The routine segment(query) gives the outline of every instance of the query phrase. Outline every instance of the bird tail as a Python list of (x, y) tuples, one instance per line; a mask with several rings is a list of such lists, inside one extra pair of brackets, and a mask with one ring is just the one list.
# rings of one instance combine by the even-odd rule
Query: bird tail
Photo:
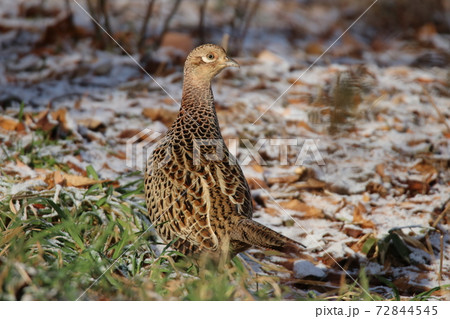
[(238, 222), (231, 234), (231, 240), (240, 241), (252, 246), (258, 246), (258, 247), (271, 249), (286, 253), (298, 254), (300, 251), (300, 247), (305, 247), (305, 246), (257, 222), (250, 219), (243, 219)]

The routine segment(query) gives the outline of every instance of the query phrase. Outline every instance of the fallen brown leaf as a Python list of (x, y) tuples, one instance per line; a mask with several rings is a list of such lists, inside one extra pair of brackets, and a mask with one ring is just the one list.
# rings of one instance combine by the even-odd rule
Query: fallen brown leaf
[(318, 189), (323, 189), (326, 187), (326, 183), (321, 181), (314, 178), (308, 178), (306, 181), (302, 182), (297, 182), (292, 185), (299, 190), (313, 189), (320, 190)]
[(276, 217), (281, 215), (281, 214), (278, 210), (271, 207), (265, 207), (264, 210), (266, 213), (272, 216)]
[(363, 204), (359, 203), (355, 206), (353, 214), (353, 223), (359, 225), (363, 228), (375, 228), (375, 224), (371, 221), (364, 218), (363, 217), (363, 213), (367, 212)]
[(433, 37), (437, 34), (437, 30), (435, 25), (432, 23), (429, 23), (425, 24), (417, 30), (416, 39), (422, 42), (427, 42), (432, 41)]
[(259, 173), (263, 173), (264, 172), (264, 168), (260, 165), (256, 163), (252, 163), (254, 164), (251, 164), (251, 166), (255, 171)]
[(29, 126), (33, 124), (34, 122), (33, 118), (31, 113), (25, 113), (24, 116), (24, 122), (26, 126)]
[(286, 99), (287, 104), (291, 105), (292, 104), (309, 104), (310, 100), (310, 96), (305, 94), (306, 95), (295, 96), (291, 96)]
[(164, 98), (160, 101), (163, 103), (169, 105), (174, 105), (175, 103), (175, 102), (172, 98), (168, 97)]
[(310, 43), (306, 45), (305, 50), (306, 53), (309, 54), (318, 55), (322, 54), (324, 49), (323, 48), (321, 43), (317, 42), (310, 42)]
[(289, 121), (288, 119), (287, 124), (290, 125), (295, 125), (296, 127), (303, 128), (311, 132), (316, 132), (307, 122), (303, 121)]
[(277, 63), (277, 64), (285, 62), (285, 60), (280, 56), (268, 50), (264, 50), (260, 52), (257, 57), (258, 60), (264, 62)]
[(67, 165), (68, 166), (72, 169), (79, 173), (83, 176), (86, 176), (86, 171), (82, 168), (75, 164), (70, 161), (66, 162)]
[(9, 117), (1, 116), (0, 117), (0, 127), (5, 130), (12, 131), (16, 130), (20, 122), (17, 120)]
[[(375, 168), (376, 172), (383, 180), (383, 181), (389, 181), (389, 177), (387, 176), (386, 176), (385, 172), (385, 168), (384, 164), (380, 163), (381, 164), (377, 164)], [(387, 177), (387, 180), (386, 179), (385, 177)]]
[(60, 171), (55, 171), (53, 174), (54, 184), (58, 184), (63, 186), (84, 187), (93, 185), (110, 181), (111, 180), (95, 180), (87, 177), (63, 173)]
[[(384, 198), (387, 194), (388, 192), (384, 186), (375, 182), (371, 181), (366, 185), (366, 190), (367, 192), (372, 194), (376, 193), (380, 195), (380, 196)], [(368, 200), (363, 200), (366, 202), (368, 202)], [(370, 196), (368, 199), (370, 200)]]
[(18, 213), (15, 207), (12, 198), (9, 203), (9, 205), (11, 212), (13, 212), (16, 216)]
[(296, 167), (294, 171), (299, 177), (300, 178), (302, 178), (305, 174), (306, 173), (308, 172), (308, 168), (304, 166), (299, 166), (297, 167)]
[(21, 161), (17, 158), (15, 159), (16, 165), (19, 168), (26, 169), (30, 169), (30, 167)]
[(126, 158), (126, 153), (122, 151), (117, 151), (119, 152), (115, 152), (110, 155), (120, 159), (125, 160)]
[(162, 37), (161, 47), (171, 47), (182, 51), (187, 55), (193, 48), (194, 42), (193, 44), (193, 39), (189, 34), (177, 32), (168, 32)]
[(104, 123), (96, 119), (80, 119), (82, 120), (78, 120), (77, 123), (88, 128), (89, 129), (93, 131), (101, 131), (105, 129), (106, 127)]
[(266, 189), (270, 187), (266, 184), (266, 182), (260, 179), (256, 178), (248, 178), (247, 180), (248, 186), (249, 184), (250, 189), (262, 189), (260, 188)]
[(424, 162), (420, 162), (413, 167), (413, 169), (421, 174), (425, 177), (424, 182), (428, 184), (432, 182), (437, 178), (438, 172), (436, 168), (434, 166)]
[(412, 196), (416, 195), (417, 194), (428, 194), (430, 187), (428, 183), (420, 181), (414, 180), (407, 180), (407, 188), (411, 195)]
[[(363, 232), (363, 230), (359, 228), (356, 227), (358, 226), (351, 225), (347, 225), (343, 228), (343, 232), (347, 235), (351, 237), (356, 238), (360, 237)], [(350, 247), (354, 250), (356, 250), (352, 248), (353, 247)]]
[(297, 78), (289, 78), (287, 79), (288, 83), (301, 86), (306, 85), (308, 84), (306, 83), (301, 80)]
[(266, 178), (266, 181), (269, 186), (276, 184), (290, 184), (295, 182), (299, 180), (300, 176), (296, 174), (294, 175), (288, 175), (284, 176), (270, 177)]
[(128, 139), (140, 133), (141, 130), (135, 129), (126, 129), (122, 131), (117, 137), (123, 139)]
[(157, 108), (144, 108), (142, 112), (142, 114), (146, 117), (151, 119), (154, 121), (160, 121), (166, 125), (166, 126), (170, 126), (174, 121), (176, 118), (178, 113), (164, 109), (160, 108), (156, 109)]
[(70, 130), (68, 126), (67, 119), (67, 109), (63, 108), (62, 108), (55, 111), (51, 112), (51, 115), (53, 119), (60, 123), (65, 130), (68, 131)]
[(310, 206), (296, 199), (279, 203), (283, 208), (291, 210), (298, 211), (303, 213), (302, 217), (305, 218), (324, 218), (324, 214), (323, 214), (322, 210), (316, 207)]
[(52, 119), (49, 119), (49, 109), (48, 109), (41, 111), (35, 118), (35, 128), (46, 132), (52, 130), (58, 123)]
[[(430, 289), (431, 289), (431, 287), (422, 285), (418, 283), (416, 283), (412, 281), (410, 276), (408, 275), (409, 276), (404, 276), (396, 278), (393, 282), (393, 283), (400, 293), (417, 294), (421, 293)], [(423, 281), (426, 282), (428, 281)]]

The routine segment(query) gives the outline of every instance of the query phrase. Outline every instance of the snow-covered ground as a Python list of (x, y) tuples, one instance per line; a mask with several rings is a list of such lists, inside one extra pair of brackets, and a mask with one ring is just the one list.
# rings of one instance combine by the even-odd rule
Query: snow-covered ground
[[(294, 271), (292, 278), (303, 278), (305, 271), (322, 280), (331, 282), (327, 268), (340, 273), (342, 265), (354, 278), (363, 264), (368, 274), (389, 277), (404, 295), (450, 283), (450, 240), (448, 234), (448, 211), (450, 207), (450, 116), (449, 65), (415, 67), (410, 64), (427, 52), (450, 50), (450, 34), (432, 33), (426, 44), (411, 50), (411, 43), (400, 39), (390, 39), (383, 50), (374, 50), (355, 35), (349, 35), (330, 49), (312, 68), (308, 67), (320, 54), (311, 49), (309, 54), (302, 49), (308, 44), (319, 46), (322, 53), (345, 29), (337, 29), (329, 40), (319, 41), (317, 37), (343, 17), (338, 9), (326, 9), (325, 25), (314, 21), (314, 15), (325, 14), (315, 7), (308, 15), (297, 12), (283, 16), (291, 23), (301, 25), (312, 33), (308, 39), (292, 41), (278, 29), (271, 30), (264, 17), (272, 10), (281, 17), (281, 6), (265, 2), (251, 27), (241, 55), (235, 58), (242, 64), (240, 70), (226, 71), (213, 85), (220, 124), (226, 141), (237, 140), (237, 157), (251, 186), (256, 204), (255, 219), (306, 245), (306, 252), (317, 264), (295, 261), (276, 256), (266, 257), (264, 262), (281, 263)], [(48, 122), (63, 125), (72, 139), (41, 148), (40, 155), (50, 155), (58, 161), (71, 164), (71, 173), (77, 174), (91, 164), (103, 179), (114, 179), (135, 169), (126, 165), (126, 141), (145, 128), (164, 133), (176, 113), (181, 96), (182, 69), (179, 64), (170, 75), (146, 75), (136, 63), (140, 57), (133, 53), (134, 60), (119, 50), (107, 52), (96, 49), (89, 37), (73, 43), (62, 43), (59, 50), (30, 50), (39, 32), (13, 26), (14, 19), (16, 7), (10, 0), (1, 5), (2, 25), (11, 25), (10, 30), (0, 33), (0, 46), (6, 50), (0, 53), (0, 122), (18, 118), (20, 102), (24, 102), (24, 113), (29, 115), (30, 124), (23, 128), (0, 125), (0, 144), (29, 144), (39, 124), (31, 123), (36, 114), (49, 108)], [(0, 197), (44, 187), (39, 175), (49, 173), (28, 168), (26, 156), (11, 159), (0, 150), (3, 172), (0, 176)], [(370, 238), (382, 239), (395, 233), (408, 248), (410, 263), (398, 262), (394, 242), (390, 243), (392, 250), (363, 252), (364, 243)], [(175, 27), (189, 24), (195, 8), (192, 4), (182, 7), (173, 21)], [(91, 23), (85, 13), (72, 3), (76, 24), (89, 28)], [(298, 162), (305, 141), (311, 141), (325, 163), (321, 166), (311, 149), (305, 149), (306, 161)], [(138, 16), (143, 10), (135, 0), (132, 8), (112, 22)], [(170, 60), (169, 49), (163, 46), (155, 55), (161, 61)], [(275, 143), (288, 143), (286, 157), (282, 158), (282, 148)], [(356, 59), (351, 56), (354, 48), (364, 51)], [(253, 145), (259, 156), (252, 156), (246, 146)], [(122, 1), (115, 4), (117, 11), (130, 2)], [(10, 176), (19, 176), (14, 185), (8, 182)], [(64, 110), (64, 118), (53, 114), (56, 110)], [(439, 260), (442, 253), (444, 265), (440, 271)], [(207, 24), (216, 18), (217, 14), (206, 19)]]

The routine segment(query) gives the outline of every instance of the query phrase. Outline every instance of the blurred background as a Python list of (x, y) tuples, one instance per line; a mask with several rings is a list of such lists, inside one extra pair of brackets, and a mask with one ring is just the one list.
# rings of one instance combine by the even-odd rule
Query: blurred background
[[(290, 71), (307, 69), (314, 61), (318, 65), (375, 65), (382, 67), (402, 65), (417, 68), (448, 68), (450, 61), (450, 0), (410, 0), (380, 1), (324, 0), (315, 1), (215, 0), (169, 0), (42, 0), (18, 1), (0, 0), (0, 107), (24, 103), (33, 106), (43, 106), (67, 94), (74, 94), (74, 85), (82, 83), (83, 88), (113, 86), (143, 76), (143, 71), (156, 76), (165, 76), (181, 70), (185, 58), (191, 49), (200, 44), (210, 42), (224, 45), (232, 56), (241, 58), (241, 63), (255, 58), (263, 62), (277, 63)], [(119, 60), (129, 54), (141, 65), (142, 70), (129, 59)], [(72, 81), (70, 90), (60, 80), (81, 79)], [(352, 77), (357, 80), (368, 75), (363, 72)], [(366, 9), (367, 13), (352, 25)], [(59, 93), (54, 95), (55, 86)]]
[[(139, 55), (148, 71), (159, 74), (169, 72), (174, 64), (181, 64), (187, 52), (197, 45), (206, 42), (221, 43), (226, 46), (232, 55), (255, 56), (266, 50), (282, 55), (303, 59), (306, 64), (325, 51), (332, 42), (365, 10), (375, 2), (371, 0), (355, 1), (351, 0), (287, 1), (243, 0), (172, 0), (168, 1), (152, 0), (45, 0), (17, 1), (1, 0), (0, 5), (0, 56), (3, 63), (13, 62), (31, 51), (40, 56), (74, 50), (80, 41), (100, 50), (124, 53), (104, 31), (108, 32), (128, 53)], [(354, 63), (365, 61), (384, 65), (403, 64), (418, 66), (447, 66), (449, 62), (450, 10), (450, 0), (398, 0), (390, 1), (380, 0), (369, 9), (370, 13), (349, 30), (337, 45), (333, 46), (323, 63), (329, 62)], [(89, 13), (101, 26), (89, 18)], [(383, 54), (395, 49), (395, 54)]]

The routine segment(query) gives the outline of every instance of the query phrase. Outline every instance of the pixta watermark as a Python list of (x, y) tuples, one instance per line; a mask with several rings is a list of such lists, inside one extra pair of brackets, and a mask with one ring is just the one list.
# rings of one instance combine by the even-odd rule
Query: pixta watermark
[[(255, 162), (262, 166), (269, 165), (262, 154), (270, 152), (271, 162), (276, 161), (283, 166), (293, 165), (298, 166), (303, 165), (306, 161), (309, 163), (313, 162), (318, 165), (323, 166), (325, 163), (318, 147), (320, 140), (316, 139), (286, 138), (273, 138), (271, 139), (260, 139), (253, 141), (246, 139), (227, 139), (226, 142), (222, 139), (192, 139), (192, 145), (183, 146), (191, 150), (193, 165), (200, 165), (210, 161), (227, 161), (231, 165), (238, 165), (245, 166)], [(168, 163), (173, 155), (172, 150), (169, 143), (165, 143), (164, 134), (150, 129), (145, 129), (128, 140), (126, 144), (126, 164), (128, 167), (144, 171), (148, 161), (157, 147), (159, 152), (163, 152), (162, 160), (157, 165), (162, 166)]]

